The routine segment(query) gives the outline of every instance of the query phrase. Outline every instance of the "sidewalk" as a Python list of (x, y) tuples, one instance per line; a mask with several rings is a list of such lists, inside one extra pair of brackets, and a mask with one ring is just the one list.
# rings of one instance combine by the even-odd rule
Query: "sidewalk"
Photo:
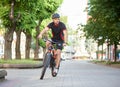
[(120, 83), (119, 85), (120, 80), (119, 75), (120, 77), (120, 69), (108, 67), (107, 66), (103, 66), (90, 63), (86, 62), (88, 61), (78, 60), (67, 60), (62, 62), (61, 61), (61, 65), (59, 73), (57, 77), (52, 77), (51, 74), (50, 69), (48, 69), (43, 80), (39, 80), (41, 71), (41, 69), (6, 69), (8, 73), (8, 75), (6, 77), (7, 80), (3, 82), (0, 83), (0, 87), (120, 87)]

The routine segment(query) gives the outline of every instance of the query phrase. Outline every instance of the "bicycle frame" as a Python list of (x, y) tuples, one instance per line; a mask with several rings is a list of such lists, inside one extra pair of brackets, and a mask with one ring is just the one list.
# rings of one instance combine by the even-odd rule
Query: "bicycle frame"
[[(43, 61), (43, 69), (42, 70), (41, 76), (40, 79), (43, 79), (44, 75), (48, 66), (50, 66), (51, 69), (51, 72), (53, 77), (56, 77), (57, 76), (57, 74), (54, 74), (54, 67), (55, 67), (56, 63), (55, 63), (55, 58), (56, 58), (57, 54), (56, 54), (56, 51), (57, 49), (56, 50), (53, 44), (57, 44), (57, 42), (54, 42), (50, 40), (46, 40), (44, 39), (44, 41), (48, 41), (51, 42), (51, 44), (49, 45)], [(52, 43), (54, 43), (52, 44)]]
[[(49, 41), (50, 43), (50, 45), (48, 47), (47, 52), (51, 53), (54, 59), (56, 58), (57, 54), (56, 53), (57, 49), (55, 47), (56, 44), (58, 43), (50, 40), (43, 40), (45, 41)], [(54, 43), (55, 45), (53, 45)]]

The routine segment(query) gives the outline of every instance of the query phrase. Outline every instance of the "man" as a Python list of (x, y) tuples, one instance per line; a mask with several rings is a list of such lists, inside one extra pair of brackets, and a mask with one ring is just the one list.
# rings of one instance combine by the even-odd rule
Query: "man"
[[(61, 44), (57, 45), (57, 53), (56, 64), (56, 68), (54, 69), (55, 71), (53, 72), (57, 73), (58, 71), (59, 64), (61, 59), (61, 51), (64, 45), (65, 46), (67, 42), (67, 31), (66, 27), (64, 23), (60, 21), (60, 15), (57, 13), (56, 13), (52, 15), (52, 18), (53, 22), (49, 23), (41, 32), (38, 36), (38, 38), (42, 38), (42, 35), (46, 32), (51, 29), (52, 31), (52, 35), (53, 35), (51, 39), (53, 40), (51, 41), (58, 42)], [(46, 47), (48, 47), (50, 43), (48, 40), (46, 43)]]

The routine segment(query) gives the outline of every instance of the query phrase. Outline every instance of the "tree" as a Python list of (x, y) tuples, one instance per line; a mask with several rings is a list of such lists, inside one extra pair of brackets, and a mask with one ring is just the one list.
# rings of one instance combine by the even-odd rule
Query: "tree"
[(12, 57), (11, 46), (13, 38), (13, 33), (16, 28), (16, 23), (20, 16), (19, 17), (19, 13), (18, 12), (15, 16), (14, 14), (15, 0), (4, 0), (0, 1), (0, 10), (1, 14), (0, 15), (0, 19), (2, 20), (3, 24), (4, 25), (6, 29), (5, 35), (4, 39), (5, 37), (5, 43), (4, 58), (7, 59), (11, 59)]
[[(109, 44), (113, 44), (115, 45), (115, 49), (116, 49), (116, 45), (118, 45), (120, 41), (120, 10), (119, 12), (120, 6), (120, 1), (118, 0), (89, 0), (89, 4), (88, 4), (89, 6), (87, 10), (88, 10), (88, 15), (89, 13), (90, 17), (87, 24), (85, 26), (84, 31), (87, 38), (93, 38), (94, 40), (98, 40), (99, 37), (103, 37), (102, 38), (99, 42), (100, 44), (101, 42), (101, 44), (105, 42), (107, 38), (109, 40)], [(115, 56), (115, 62), (116, 60), (116, 54)]]
[[(28, 1), (22, 0), (3, 0), (5, 1), (0, 1), (0, 12), (1, 10), (0, 16), (4, 26), (5, 26), (6, 30), (5, 37), (5, 51), (4, 55), (5, 59), (12, 58), (11, 45), (13, 38), (13, 32), (16, 31), (17, 36), (16, 51), (16, 56), (19, 60), (21, 58), (20, 51), (20, 34), (22, 31), (30, 33), (29, 32), (32, 30), (29, 30), (35, 28), (36, 24), (35, 26), (34, 11), (35, 7), (37, 3), (37, 0), (36, 1), (35, 3), (34, 0), (29, 1), (29, 0)], [(29, 46), (29, 45), (30, 44), (26, 45)]]
[[(37, 8), (36, 7), (38, 0), (35, 1), (37, 2), (34, 2), (34, 0), (29, 1), (25, 1), (28, 3), (24, 3), (24, 0), (21, 0), (19, 1), (17, 7), (18, 5), (18, 12), (20, 12), (21, 16), (18, 22), (17, 28), (16, 31), (17, 33), (18, 31), (17, 36), (19, 36), (18, 39), (20, 37), (20, 33), (23, 32), (24, 32), (25, 36), (26, 34), (26, 38), (25, 53), (25, 58), (28, 59), (29, 59), (30, 49), (32, 36), (31, 33), (32, 33), (32, 29), (34, 29), (36, 25), (35, 19), (36, 21), (35, 16), (35, 11), (33, 11)], [(20, 48), (20, 43), (17, 45), (17, 42), (16, 45), (18, 49), (16, 49), (16, 54), (19, 54), (15, 56), (17, 57), (15, 58), (20, 58), (20, 50), (19, 52)], [(18, 42), (20, 42), (20, 39), (19, 40)]]

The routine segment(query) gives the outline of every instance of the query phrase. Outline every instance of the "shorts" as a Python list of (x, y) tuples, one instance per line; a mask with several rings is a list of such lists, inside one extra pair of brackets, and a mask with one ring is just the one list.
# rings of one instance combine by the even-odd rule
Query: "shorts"
[(55, 40), (52, 39), (52, 41), (57, 42), (56, 47), (56, 49), (58, 49), (62, 50), (63, 48), (63, 41)]

